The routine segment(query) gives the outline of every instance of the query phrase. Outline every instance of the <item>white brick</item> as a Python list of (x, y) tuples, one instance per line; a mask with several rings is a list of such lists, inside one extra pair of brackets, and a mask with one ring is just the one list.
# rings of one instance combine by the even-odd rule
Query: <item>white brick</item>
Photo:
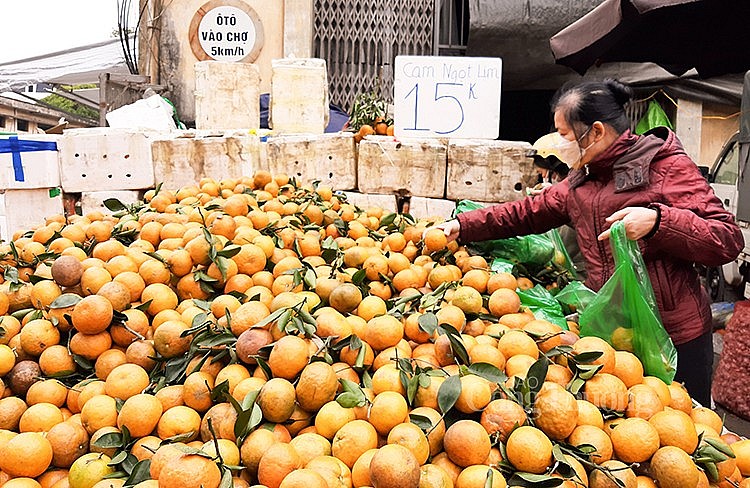
[[(0, 144), (4, 147), (0, 153), (0, 190), (9, 189), (32, 189), (56, 187), (60, 186), (59, 166), (57, 149), (36, 150), (40, 145), (45, 146), (55, 145), (61, 136), (42, 134), (19, 134), (14, 142), (9, 135), (0, 135)], [(13, 155), (8, 146), (12, 144), (18, 145), (21, 167), (17, 175), (13, 163)]]
[(491, 201), (500, 202), (516, 200), (524, 197), (526, 187), (536, 184), (537, 174), (533, 165), (533, 159), (526, 156), (531, 146), (524, 142), (475, 140), (451, 140), (448, 146), (447, 183), (446, 197), (455, 200), (468, 199), (478, 201)]
[(284, 173), (296, 178), (302, 182), (311, 182), (318, 179), (323, 185), (331, 186), (334, 190), (351, 190), (356, 188), (356, 155), (353, 134), (348, 132), (341, 132), (321, 135), (293, 135), (270, 137), (267, 143), (267, 159), (269, 171), (273, 174)]
[(155, 181), (163, 184), (165, 189), (174, 189), (197, 184), (202, 177), (210, 177), (218, 180), (226, 178), (236, 178), (247, 175), (252, 175), (255, 170), (262, 169), (260, 137), (238, 130), (215, 133), (205, 132), (192, 132), (176, 133), (155, 138), (151, 144)]
[(354, 192), (343, 192), (347, 198), (347, 202), (355, 205), (364, 210), (374, 207), (382, 208), (385, 212), (392, 213), (397, 211), (395, 195), (379, 194), (365, 194)]
[(132, 204), (142, 199), (141, 191), (133, 190), (126, 190), (122, 191), (82, 192), (80, 201), (82, 214), (84, 215), (93, 211), (100, 211), (106, 214), (114, 213), (106, 207), (103, 202), (108, 199), (116, 199), (125, 205)]
[(240, 63), (209, 61), (195, 62), (195, 124), (197, 129), (257, 129), (260, 125), (260, 109), (259, 105), (260, 91), (260, 72), (258, 66), (252, 63)]
[(326, 127), (329, 110), (327, 73), (325, 60), (313, 58), (290, 58), (272, 60), (272, 71), (270, 109), (270, 120), (269, 124), (276, 134), (322, 134)]
[(6, 217), (8, 235), (12, 236), (18, 230), (30, 230), (43, 224), (46, 218), (55, 215), (63, 214), (63, 205), (62, 194), (59, 188), (7, 190), (4, 195), (4, 208), (2, 214)]
[(447, 163), (447, 145), (445, 141), (436, 139), (396, 139), (385, 136), (368, 136), (359, 143), (357, 168), (358, 176), (358, 190), (363, 193), (389, 193), (402, 189), (408, 190), (412, 195), (425, 197), (442, 198), (445, 192), (446, 167)]
[(433, 218), (437, 217), (445, 219), (450, 219), (456, 207), (456, 202), (452, 200), (428, 198), (422, 197), (412, 197), (409, 206), (409, 213), (417, 219), (424, 218)]
[(61, 184), (65, 192), (103, 191), (108, 190), (136, 190), (154, 187), (154, 174), (151, 153), (151, 140), (157, 133), (123, 129), (95, 128), (93, 129), (76, 129), (65, 132), (59, 142)]

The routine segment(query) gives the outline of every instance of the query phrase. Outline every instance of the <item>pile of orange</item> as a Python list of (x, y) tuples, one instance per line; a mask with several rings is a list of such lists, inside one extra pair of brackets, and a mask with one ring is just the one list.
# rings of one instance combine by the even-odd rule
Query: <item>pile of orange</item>
[(60, 488), (149, 487), (390, 488), (475, 488), (515, 486), (663, 487), (750, 487), (750, 442), (725, 431), (717, 413), (694, 405), (682, 386), (644, 375), (638, 358), (597, 338), (583, 337), (540, 319), (523, 309), (516, 289), (530, 285), (507, 273), (491, 273), (487, 261), (446, 240), (442, 231), (428, 229), (435, 220), (388, 214), (377, 208), (359, 209), (328, 188), (301, 185), (285, 176), (260, 172), (242, 179), (202, 180), (199, 186), (147, 192), (145, 204), (128, 207), (112, 216), (97, 212), (82, 216), (51, 216), (45, 224), (0, 246), (4, 277), (0, 289), (0, 376), (4, 390), (0, 404), (0, 486)]

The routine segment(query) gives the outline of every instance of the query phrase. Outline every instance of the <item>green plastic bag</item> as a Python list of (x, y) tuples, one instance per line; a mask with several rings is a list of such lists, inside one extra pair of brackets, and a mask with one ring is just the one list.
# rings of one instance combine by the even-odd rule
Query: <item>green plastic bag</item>
[(552, 294), (547, 289), (540, 285), (537, 285), (527, 290), (516, 290), (521, 302), (522, 306), (527, 307), (534, 315), (535, 319), (546, 320), (561, 327), (564, 330), (568, 330), (567, 322), (561, 308), (560, 304)]
[(573, 281), (563, 288), (555, 297), (562, 306), (564, 312), (569, 313), (581, 313), (591, 302), (597, 295), (594, 291), (585, 286), (581, 281)]
[[(556, 247), (547, 235), (527, 235), (509, 238), (471, 243), (468, 247), (482, 255), (505, 259), (514, 263), (528, 264), (542, 266), (551, 261), (555, 257)], [(460, 200), (453, 215), (471, 210), (482, 208), (482, 205), (468, 200)]]
[(650, 100), (646, 113), (638, 122), (635, 129), (635, 133), (639, 135), (643, 134), (657, 127), (666, 127), (673, 130), (673, 125), (659, 104), (654, 100)]
[(611, 228), (610, 240), (615, 264), (615, 271), (596, 296), (580, 315), (580, 336), (597, 336), (609, 342), (615, 349), (632, 351), (643, 364), (645, 374), (658, 377), (670, 385), (675, 376), (677, 361), (677, 352), (661, 321), (652, 286), (641, 254), (636, 242), (626, 238), (623, 222), (617, 222)]

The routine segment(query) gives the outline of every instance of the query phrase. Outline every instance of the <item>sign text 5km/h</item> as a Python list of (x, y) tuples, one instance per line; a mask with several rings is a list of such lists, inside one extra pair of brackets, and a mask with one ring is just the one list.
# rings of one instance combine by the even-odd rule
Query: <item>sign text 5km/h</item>
[(499, 126), (502, 60), (497, 58), (443, 57), (417, 56), (398, 56), (395, 63), (394, 104), (395, 136), (400, 137), (427, 137), (496, 139), (499, 134)]

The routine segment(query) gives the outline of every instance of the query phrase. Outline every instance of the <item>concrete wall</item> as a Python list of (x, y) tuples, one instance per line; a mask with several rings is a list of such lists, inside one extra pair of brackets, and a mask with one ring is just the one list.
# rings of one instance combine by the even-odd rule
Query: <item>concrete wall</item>
[[(186, 0), (179, 2), (163, 2), (162, 12), (160, 17), (160, 38), (158, 42), (158, 83), (168, 87), (181, 119), (190, 122), (195, 121), (195, 103), (194, 99), (195, 81), (194, 63), (198, 61), (190, 46), (189, 29), (192, 20), (199, 8), (206, 4), (206, 0)], [(271, 75), (271, 60), (290, 55), (301, 57), (310, 57), (312, 49), (312, 0), (237, 0), (245, 3), (257, 12), (263, 26), (264, 42), (262, 49), (254, 63), (258, 65), (260, 72), (260, 93), (270, 93)]]
[(675, 131), (687, 153), (698, 165), (711, 167), (724, 144), (734, 132), (739, 129), (738, 107), (709, 104), (679, 98), (675, 126)]
[(723, 146), (726, 141), (739, 129), (739, 117), (738, 115), (739, 107), (734, 107), (719, 105), (711, 105), (705, 104), (703, 108), (703, 116), (701, 140), (700, 161), (696, 161), (701, 165), (711, 167)]

